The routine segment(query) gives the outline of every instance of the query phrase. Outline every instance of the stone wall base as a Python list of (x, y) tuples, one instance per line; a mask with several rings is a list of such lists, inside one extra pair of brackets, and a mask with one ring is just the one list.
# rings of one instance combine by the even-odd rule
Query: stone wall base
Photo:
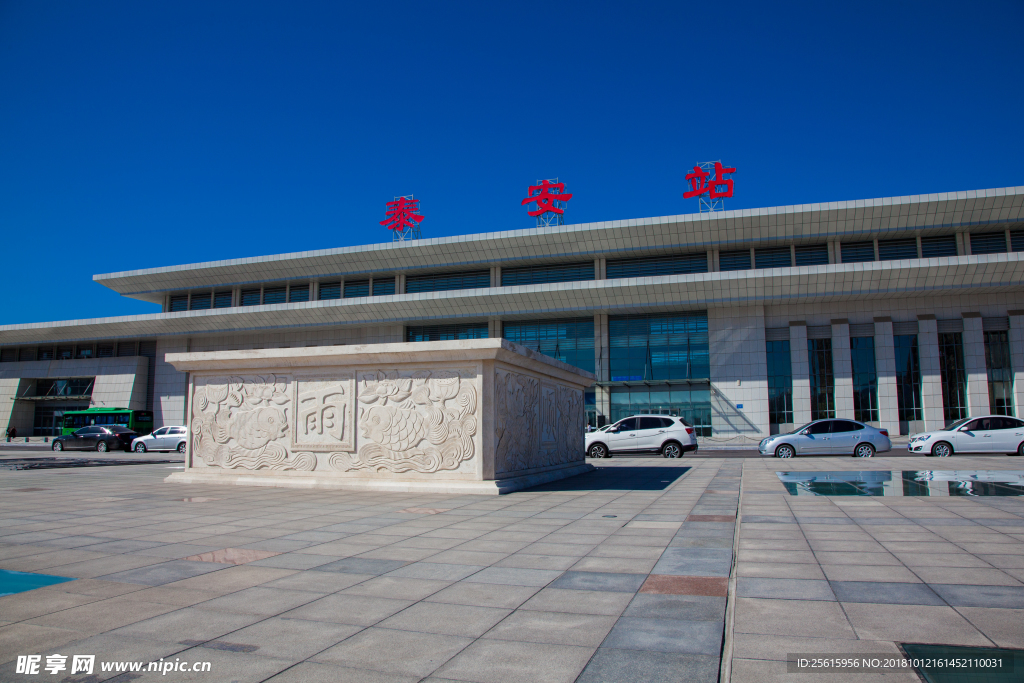
[(576, 463), (560, 468), (522, 476), (496, 480), (475, 481), (427, 480), (422, 481), (392, 480), (368, 478), (347, 478), (224, 472), (200, 472), (193, 470), (171, 474), (164, 480), (169, 483), (248, 486), (266, 486), (318, 490), (350, 490), (413, 493), (432, 493), (470, 495), (498, 495), (524, 489), (595, 470), (594, 466), (584, 463)]

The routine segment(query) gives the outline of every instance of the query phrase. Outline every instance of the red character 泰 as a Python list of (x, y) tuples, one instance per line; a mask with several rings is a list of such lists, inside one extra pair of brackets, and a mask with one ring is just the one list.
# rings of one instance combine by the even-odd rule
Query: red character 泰
[(522, 200), (521, 204), (525, 205), (533, 202), (537, 202), (537, 211), (528, 211), (528, 215), (535, 217), (547, 212), (552, 212), (558, 214), (563, 214), (565, 210), (554, 205), (554, 201), (568, 201), (574, 196), (570, 193), (564, 193), (564, 182), (552, 183), (546, 179), (541, 181), (541, 185), (529, 186), (528, 197)]
[(392, 230), (402, 231), (406, 228), (414, 228), (413, 221), (418, 224), (424, 220), (424, 216), (417, 214), (419, 209), (418, 204), (419, 200), (400, 197), (394, 201), (387, 203), (386, 220), (379, 223)]

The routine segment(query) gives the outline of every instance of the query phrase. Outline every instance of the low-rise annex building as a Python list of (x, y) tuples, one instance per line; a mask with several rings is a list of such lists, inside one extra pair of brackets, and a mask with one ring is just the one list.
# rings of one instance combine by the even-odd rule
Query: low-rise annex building
[(684, 416), (704, 439), (751, 441), (820, 417), (849, 417), (901, 434), (937, 427), (971, 413), (1016, 413), (1024, 401), (1024, 186), (974, 191), (682, 215), (386, 243), (95, 275), (93, 280), (121, 294), (158, 305), (163, 311), (146, 315), (0, 326), (0, 426), (15, 427), (20, 435), (53, 435), (62, 410), (94, 405), (151, 409), (157, 426), (184, 422), (187, 375), (165, 362), (166, 353), (504, 337), (596, 374), (599, 382), (586, 393), (587, 419), (595, 425), (638, 412), (664, 412)]

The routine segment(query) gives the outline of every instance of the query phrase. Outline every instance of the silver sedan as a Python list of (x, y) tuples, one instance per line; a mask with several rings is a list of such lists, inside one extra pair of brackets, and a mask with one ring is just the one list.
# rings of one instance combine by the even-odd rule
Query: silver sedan
[(852, 420), (842, 419), (827, 419), (811, 422), (789, 433), (773, 435), (761, 441), (759, 445), (759, 453), (764, 454), (771, 453), (780, 458), (790, 458), (796, 455), (851, 455), (857, 457), (871, 457), (877, 452), (885, 452), (891, 450), (891, 442), (887, 430), (875, 428)]

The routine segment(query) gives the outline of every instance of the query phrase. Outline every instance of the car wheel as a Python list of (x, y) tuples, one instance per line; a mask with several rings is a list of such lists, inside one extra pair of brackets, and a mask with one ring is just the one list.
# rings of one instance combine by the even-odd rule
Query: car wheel
[(137, 443), (134, 448), (135, 453), (146, 453), (147, 451), (146, 445), (143, 443)]
[(873, 456), (875, 452), (874, 447), (869, 443), (861, 443), (856, 448), (854, 452), (854, 457), (869, 458)]
[(1018, 447), (1017, 451), (1014, 455), (1020, 456), (1024, 457), (1024, 443), (1021, 443)]
[(592, 445), (589, 450), (588, 453), (590, 457), (595, 458), (608, 457), (607, 449), (605, 445), (600, 443)]
[(671, 441), (664, 444), (661, 450), (663, 457), (668, 458), (678, 458), (682, 457), (682, 451), (679, 443)]
[(55, 441), (52, 446), (52, 450), (55, 451), (63, 451), (64, 449), (63, 443), (59, 441)]
[(183, 440), (183, 442), (179, 443), (177, 449), (176, 449), (179, 454), (184, 454), (186, 451), (186, 444)]
[(792, 458), (795, 454), (793, 447), (787, 444), (783, 444), (778, 447), (775, 452), (775, 456), (779, 458)]
[(949, 457), (953, 452), (951, 445), (946, 442), (938, 442), (931, 448), (931, 455), (938, 457)]
[(100, 441), (97, 443), (96, 450), (99, 452), (107, 452), (109, 449), (108, 444), (104, 441)]

